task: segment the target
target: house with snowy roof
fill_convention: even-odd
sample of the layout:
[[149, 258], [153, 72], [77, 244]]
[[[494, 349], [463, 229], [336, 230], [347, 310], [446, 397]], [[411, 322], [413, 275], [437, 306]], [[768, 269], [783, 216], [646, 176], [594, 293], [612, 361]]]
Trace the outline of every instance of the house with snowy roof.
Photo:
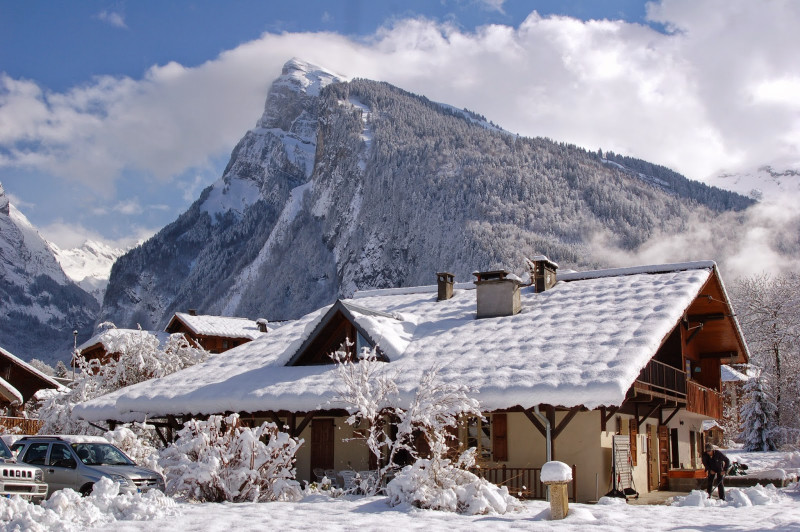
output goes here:
[[732, 434], [727, 434], [727, 439], [736, 441], [741, 421], [740, 411], [745, 399], [745, 385], [753, 377], [752, 372], [754, 371], [749, 365], [743, 364], [735, 367], [730, 365], [723, 365], [721, 368], [721, 379], [723, 402], [723, 407], [722, 426], [733, 432]]
[[[138, 329], [112, 328], [102, 330], [80, 345], [77, 348], [83, 358], [87, 361], [97, 360], [100, 365], [106, 364], [112, 357], [119, 354], [120, 347], [129, 336], [143, 333]], [[145, 331], [149, 334], [153, 335], [158, 339], [159, 347], [163, 349], [169, 340], [171, 334], [164, 332], [157, 332]]]
[[64, 387], [54, 379], [14, 355], [0, 346], [0, 407], [5, 410], [5, 416], [0, 416], [0, 428], [6, 430], [19, 426], [24, 433], [34, 433], [39, 429], [35, 421], [20, 417], [23, 405], [39, 391], [45, 389], [60, 390]]
[[703, 420], [721, 418], [720, 365], [748, 361], [747, 348], [715, 263], [708, 261], [557, 274], [557, 265], [541, 256], [532, 261], [529, 284], [504, 271], [476, 272], [474, 282], [456, 284], [452, 274], [440, 273], [434, 286], [366, 291], [317, 310], [258, 339], [175, 374], [123, 389], [78, 405], [73, 414], [93, 422], [125, 422], [146, 419], [166, 435], [191, 417], [236, 411], [249, 422], [275, 421], [306, 442], [297, 455], [298, 479], [312, 480], [315, 468], [364, 470], [374, 467], [357, 428], [346, 424], [344, 406], [331, 403], [340, 384], [330, 355], [334, 350], [374, 347], [393, 376], [403, 401], [410, 402], [423, 375], [436, 365], [441, 381], [464, 383], [474, 388], [485, 418], [466, 420], [457, 432], [463, 447], [477, 447], [484, 475], [534, 496], [541, 495], [537, 474], [543, 463], [553, 458], [574, 465], [573, 497], [581, 502], [595, 499], [619, 484], [623, 464], [631, 487], [640, 492], [669, 487], [670, 479], [699, 474]]
[[189, 341], [211, 353], [220, 353], [256, 339], [267, 333], [267, 323], [266, 319], [253, 320], [237, 317], [228, 317], [209, 315], [198, 315], [194, 309], [186, 313], [176, 312], [164, 330], [168, 333], [183, 333]]

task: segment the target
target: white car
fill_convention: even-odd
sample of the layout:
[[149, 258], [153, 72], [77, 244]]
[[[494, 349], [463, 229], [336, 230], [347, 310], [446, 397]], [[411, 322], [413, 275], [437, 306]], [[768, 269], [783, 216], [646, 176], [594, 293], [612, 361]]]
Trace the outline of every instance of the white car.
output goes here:
[[47, 494], [48, 486], [43, 480], [43, 471], [37, 467], [16, 462], [13, 454], [4, 441], [0, 438], [0, 496], [7, 497], [18, 495], [27, 500], [34, 502], [41, 502]]

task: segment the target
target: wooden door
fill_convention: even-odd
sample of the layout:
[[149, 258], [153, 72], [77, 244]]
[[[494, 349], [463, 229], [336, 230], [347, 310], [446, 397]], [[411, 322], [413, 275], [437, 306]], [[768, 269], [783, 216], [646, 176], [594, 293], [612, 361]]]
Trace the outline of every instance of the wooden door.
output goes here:
[[659, 464], [659, 489], [663, 490], [668, 489], [668, 473], [670, 464], [669, 459], [669, 428], [665, 425], [658, 425], [658, 442]]
[[312, 472], [315, 468], [330, 469], [334, 469], [334, 419], [313, 419], [311, 425], [311, 468]]

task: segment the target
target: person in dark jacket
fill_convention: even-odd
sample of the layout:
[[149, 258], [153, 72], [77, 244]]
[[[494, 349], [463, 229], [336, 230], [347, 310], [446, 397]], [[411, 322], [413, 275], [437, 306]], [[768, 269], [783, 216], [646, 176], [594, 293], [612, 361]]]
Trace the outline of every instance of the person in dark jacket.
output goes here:
[[724, 487], [723, 483], [724, 477], [730, 466], [730, 460], [714, 446], [710, 444], [706, 444], [705, 451], [702, 456], [702, 461], [708, 476], [707, 491], [710, 497], [716, 484], [719, 490], [719, 498], [724, 501], [725, 500]]

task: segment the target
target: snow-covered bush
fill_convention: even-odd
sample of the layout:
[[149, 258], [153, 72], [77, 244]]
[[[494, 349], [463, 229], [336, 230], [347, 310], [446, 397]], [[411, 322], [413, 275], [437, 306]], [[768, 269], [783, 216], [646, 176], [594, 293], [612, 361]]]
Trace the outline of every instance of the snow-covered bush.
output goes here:
[[159, 451], [146, 436], [151, 433], [152, 427], [148, 425], [136, 423], [132, 425], [138, 429], [139, 436], [127, 426], [120, 426], [111, 431], [107, 431], [103, 436], [124, 452], [138, 465], [163, 473], [163, 471], [159, 463]]
[[[140, 329], [126, 334], [111, 335], [106, 345], [107, 351], [116, 354], [103, 364], [97, 359], [86, 360], [77, 352], [75, 359], [78, 372], [68, 391], [47, 390], [39, 392], [36, 397], [38, 404], [34, 415], [44, 423], [39, 432], [43, 434], [100, 434], [99, 430], [81, 420], [74, 420], [71, 415], [76, 404], [108, 393], [128, 385], [167, 375], [205, 360], [209, 355], [204, 349], [192, 346], [182, 334], [172, 334], [163, 349], [156, 335]], [[114, 327], [107, 323], [103, 326]]]
[[[467, 416], [481, 417], [478, 401], [469, 396], [470, 388], [461, 384], [436, 382], [437, 368], [432, 368], [424, 374], [408, 407], [401, 406], [397, 387], [387, 365], [379, 359], [376, 347], [370, 350], [365, 348], [354, 360], [341, 350], [331, 355], [336, 363], [340, 385], [334, 402], [344, 405], [350, 414], [347, 423], [353, 425], [365, 422], [367, 427], [365, 439], [368, 447], [379, 463], [384, 463], [377, 480], [358, 487], [367, 494], [377, 493], [389, 473], [398, 470], [395, 460], [399, 452], [404, 451], [413, 459], [418, 459], [415, 443], [416, 435], [423, 435], [430, 449], [431, 459], [440, 467], [454, 467], [450, 462], [441, 460], [450, 450], [448, 443], [454, 437], [448, 430], [457, 427], [460, 418]], [[396, 436], [392, 438], [388, 429], [391, 420], [396, 426]]]
[[466, 470], [474, 464], [474, 448], [461, 455], [458, 463], [454, 464], [449, 460], [438, 456], [428, 459], [418, 459], [411, 465], [405, 467], [387, 484], [386, 491], [390, 505], [410, 504], [420, 508], [456, 512], [472, 515], [492, 513], [502, 514], [523, 508], [520, 502], [509, 494], [506, 486], [499, 487]]
[[177, 440], [161, 452], [161, 464], [165, 472], [168, 493], [203, 502], [247, 502], [281, 500], [286, 501], [297, 500], [302, 497], [300, 485], [295, 479], [294, 456], [302, 442], [278, 430], [277, 424], [265, 422], [260, 427], [252, 428], [240, 425], [238, 413], [224, 417], [211, 415], [207, 421], [190, 420], [178, 434]]
[[118, 521], [149, 521], [180, 513], [176, 503], [158, 490], [152, 490], [142, 494], [119, 494], [119, 485], [107, 478], [103, 478], [94, 485], [93, 493], [86, 497], [71, 489], [64, 489], [56, 492], [49, 500], [43, 501], [40, 505], [30, 503], [19, 497], [8, 498], [0, 498], [0, 530], [21, 530], [34, 532], [61, 531], [80, 531]]

